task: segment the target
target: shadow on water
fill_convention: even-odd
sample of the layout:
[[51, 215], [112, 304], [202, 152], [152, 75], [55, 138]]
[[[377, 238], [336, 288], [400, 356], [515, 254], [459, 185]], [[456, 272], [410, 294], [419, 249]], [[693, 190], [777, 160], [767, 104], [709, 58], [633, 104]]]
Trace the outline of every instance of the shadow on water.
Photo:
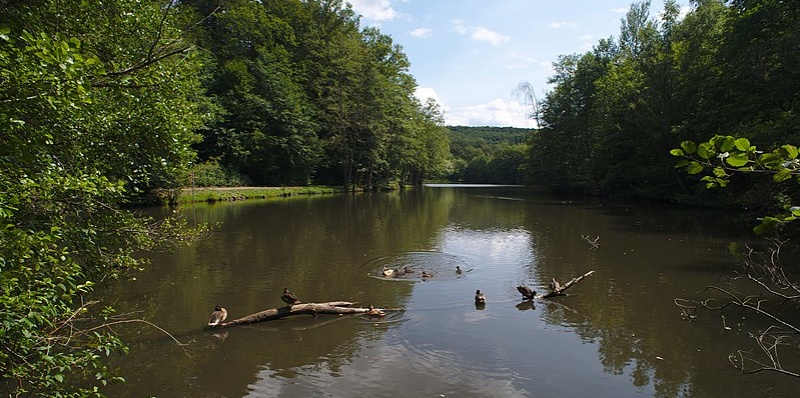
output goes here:
[[[683, 321], [672, 301], [717, 281], [736, 261], [728, 252], [728, 242], [742, 240], [737, 231], [714, 223], [712, 215], [663, 207], [640, 207], [563, 200], [517, 187], [429, 187], [404, 192], [331, 196], [199, 205], [183, 214], [195, 214], [199, 222], [222, 223], [210, 238], [171, 253], [152, 253], [152, 265], [131, 282], [114, 284], [100, 295], [123, 311], [145, 311], [149, 319], [190, 344], [182, 348], [152, 329], [132, 327], [122, 331], [131, 343], [131, 354], [114, 362], [128, 383], [107, 389], [110, 396], [212, 397], [235, 396], [273, 397], [356, 396], [562, 397], [566, 396], [663, 397], [791, 396], [791, 380], [768, 374], [742, 377], [728, 364], [726, 355], [749, 340], [744, 332], [723, 330], [712, 316], [692, 325]], [[204, 326], [215, 303], [227, 307], [232, 318], [284, 305], [278, 297], [286, 286], [304, 302], [342, 300], [400, 310], [379, 318], [360, 316], [302, 316], [221, 330], [209, 330]], [[570, 290], [571, 296], [548, 300], [521, 301], [514, 287], [523, 283], [543, 293], [552, 277], [563, 282], [591, 270], [597, 272]], [[407, 268], [415, 272], [387, 279], [382, 270]], [[486, 294], [486, 305], [473, 304], [476, 289]], [[599, 237], [595, 249], [582, 236]], [[435, 276], [422, 279], [423, 270]], [[455, 275], [456, 266], [467, 272]]]

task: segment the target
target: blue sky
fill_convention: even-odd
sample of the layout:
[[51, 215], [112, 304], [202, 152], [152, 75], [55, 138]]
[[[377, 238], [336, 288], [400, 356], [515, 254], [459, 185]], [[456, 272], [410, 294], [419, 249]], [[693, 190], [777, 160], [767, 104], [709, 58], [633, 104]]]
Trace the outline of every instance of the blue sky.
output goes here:
[[[535, 123], [524, 115], [530, 110], [514, 92], [519, 83], [526, 82], [533, 86], [536, 95], [540, 100], [548, 89], [547, 78], [553, 74], [552, 65], [560, 55], [587, 52], [602, 38], [619, 36], [621, 22], [633, 0], [346, 0], [362, 17], [362, 26], [376, 26], [401, 46], [411, 61], [410, 71], [418, 83], [417, 98], [433, 97], [445, 111], [446, 125], [535, 127]], [[651, 18], [657, 16], [663, 7], [661, 0], [652, 0]]]

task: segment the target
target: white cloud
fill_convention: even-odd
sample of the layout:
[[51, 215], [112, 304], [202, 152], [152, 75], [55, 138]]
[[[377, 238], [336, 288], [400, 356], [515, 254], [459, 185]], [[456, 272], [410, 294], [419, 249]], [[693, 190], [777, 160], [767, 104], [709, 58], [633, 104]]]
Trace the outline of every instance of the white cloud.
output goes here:
[[475, 27], [471, 36], [475, 40], [487, 42], [494, 46], [498, 45], [502, 43], [510, 40], [510, 37], [501, 34], [490, 30], [484, 27]]
[[682, 20], [683, 20], [692, 9], [690, 6], [682, 6], [681, 8], [680, 6], [679, 19]]
[[420, 102], [424, 104], [428, 98], [432, 98], [441, 106], [442, 104], [437, 93], [434, 88], [424, 87], [417, 87], [414, 93], [414, 95]]
[[505, 59], [503, 66], [506, 70], [513, 70], [528, 69], [538, 67], [541, 65], [541, 61], [538, 60], [530, 55], [526, 53], [509, 53], [504, 57]]
[[629, 8], [625, 8], [621, 7], [619, 8], [614, 8], [610, 10], [613, 13], [622, 14], [626, 14], [629, 10]]
[[450, 21], [453, 25], [454, 31], [455, 29], [457, 33], [462, 34], [462, 35], [467, 33], [467, 29], [464, 25], [464, 21], [461, 19], [457, 19]]
[[492, 126], [515, 127], [530, 128], [537, 127], [534, 120], [527, 118], [527, 115], [530, 111], [529, 107], [516, 101], [505, 101], [498, 98], [488, 103], [478, 105], [461, 107], [450, 112], [445, 111], [445, 120], [447, 125], [478, 126]]
[[547, 24], [550, 28], [557, 29], [564, 27], [570, 28], [574, 28], [578, 26], [577, 25], [573, 23], [567, 22], [552, 22]]
[[362, 15], [366, 19], [377, 21], [384, 21], [391, 20], [397, 17], [400, 14], [392, 8], [389, 0], [347, 0], [347, 3], [350, 3], [355, 11]]
[[581, 51], [592, 51], [594, 47], [597, 43], [597, 37], [594, 35], [582, 35], [577, 38], [577, 41], [580, 43], [579, 47]]
[[481, 26], [470, 26], [472, 27], [465, 26], [464, 20], [460, 19], [453, 19], [451, 22], [455, 31], [461, 35], [471, 32], [470, 38], [479, 41], [487, 42], [494, 46], [510, 40], [510, 37], [504, 35]]
[[410, 30], [410, 35], [415, 37], [422, 38], [428, 37], [432, 34], [432, 30], [428, 28], [418, 28], [411, 31]]

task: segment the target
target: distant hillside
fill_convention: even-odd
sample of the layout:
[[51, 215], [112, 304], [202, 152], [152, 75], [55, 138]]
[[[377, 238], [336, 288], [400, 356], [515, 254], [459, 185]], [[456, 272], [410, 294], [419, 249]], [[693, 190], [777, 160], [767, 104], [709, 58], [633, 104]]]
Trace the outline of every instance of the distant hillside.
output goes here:
[[506, 142], [510, 144], [520, 144], [525, 142], [527, 137], [536, 129], [524, 128], [482, 126], [478, 127], [466, 126], [446, 126], [450, 131], [450, 136], [451, 142], [455, 142], [462, 141], [468, 143], [473, 143], [484, 142], [492, 144], [497, 144], [501, 142]]
[[524, 128], [483, 126], [479, 127], [457, 126], [448, 126], [449, 132], [451, 153], [453, 158], [453, 173], [449, 176], [449, 180], [474, 183], [493, 183], [516, 184], [523, 183], [524, 177], [521, 167], [527, 154], [527, 144], [529, 137], [537, 130]]

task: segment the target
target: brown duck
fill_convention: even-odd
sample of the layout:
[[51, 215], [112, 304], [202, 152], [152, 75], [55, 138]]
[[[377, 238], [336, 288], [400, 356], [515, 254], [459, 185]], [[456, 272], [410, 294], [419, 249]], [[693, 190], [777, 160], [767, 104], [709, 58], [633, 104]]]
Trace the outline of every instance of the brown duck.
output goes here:
[[516, 288], [521, 295], [523, 296], [523, 300], [531, 300], [535, 298], [536, 294], [537, 293], [528, 287], [523, 285], [521, 285]]
[[297, 297], [286, 288], [285, 287], [283, 293], [281, 296], [281, 300], [283, 301], [290, 306], [299, 303], [299, 301]]
[[486, 302], [486, 298], [484, 294], [479, 290], [476, 290], [475, 297], [475, 304], [485, 304]]
[[227, 317], [227, 310], [219, 305], [216, 305], [214, 312], [212, 312], [210, 319], [207, 326], [213, 327], [218, 325], [224, 321]]

